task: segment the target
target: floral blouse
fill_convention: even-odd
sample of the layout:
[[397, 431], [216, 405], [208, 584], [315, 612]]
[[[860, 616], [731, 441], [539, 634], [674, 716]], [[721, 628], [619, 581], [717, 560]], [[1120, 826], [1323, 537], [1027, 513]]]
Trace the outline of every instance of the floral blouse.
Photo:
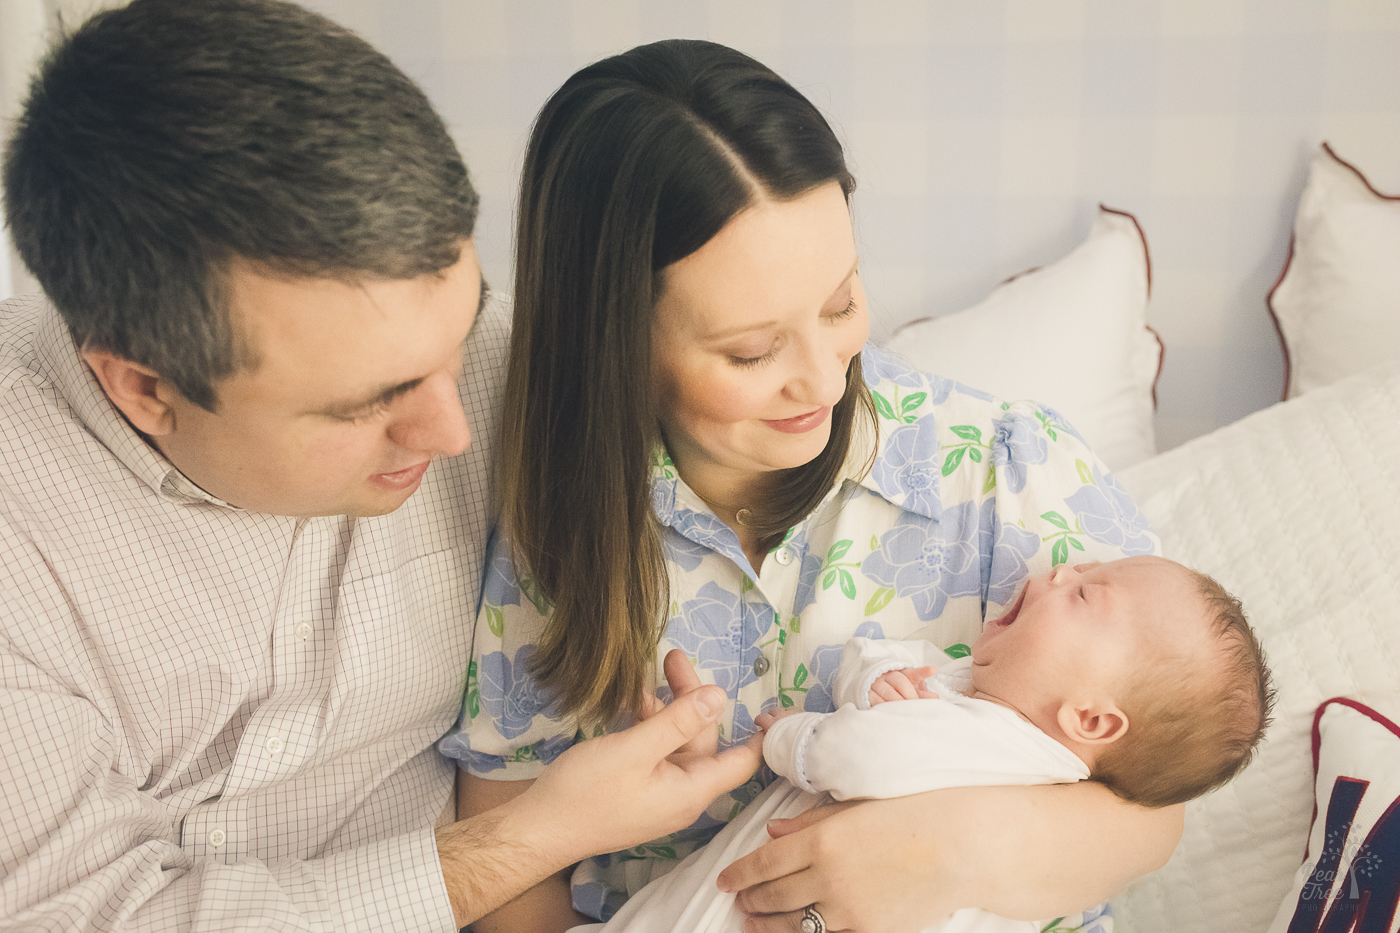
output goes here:
[[[852, 450], [846, 475], [756, 568], [751, 567], [736, 536], [681, 479], [664, 453], [653, 468], [653, 506], [662, 525], [672, 600], [657, 657], [681, 647], [703, 680], [724, 687], [732, 703], [720, 720], [723, 742], [738, 743], [756, 731], [754, 716], [777, 705], [815, 712], [833, 711], [832, 689], [843, 647], [851, 636], [926, 640], [956, 656], [964, 655], [984, 622], [1007, 606], [1024, 580], [1066, 561], [1106, 560], [1158, 552], [1160, 543], [1135, 505], [1064, 419], [1051, 409], [1028, 402], [1007, 403], [950, 380], [917, 372], [886, 351], [867, 345], [861, 361], [879, 413], [875, 459], [867, 472], [870, 446]], [[586, 739], [573, 720], [558, 713], [528, 674], [529, 661], [550, 608], [533, 581], [513, 575], [507, 543], [498, 537], [491, 549], [461, 722], [438, 746], [474, 776], [508, 780], [531, 779], [574, 742]], [[768, 770], [720, 799], [690, 828], [632, 849], [583, 862], [573, 876], [575, 907], [603, 920], [654, 874], [657, 860], [679, 860], [707, 841], [773, 779]], [[667, 692], [658, 670], [658, 693]]]

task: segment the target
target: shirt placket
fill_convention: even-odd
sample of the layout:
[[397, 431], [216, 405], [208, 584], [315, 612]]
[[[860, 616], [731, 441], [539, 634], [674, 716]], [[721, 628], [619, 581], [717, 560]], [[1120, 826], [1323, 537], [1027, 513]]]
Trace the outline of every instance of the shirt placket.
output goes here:
[[344, 560], [349, 519], [342, 517], [303, 518], [294, 532], [284, 581], [271, 633], [273, 693], [255, 710], [243, 732], [221, 796], [195, 806], [182, 823], [182, 843], [193, 854], [232, 863], [247, 854], [250, 834], [245, 803], [246, 795], [297, 771], [316, 750], [319, 738], [322, 702], [333, 680], [335, 647], [334, 613], [339, 579]]

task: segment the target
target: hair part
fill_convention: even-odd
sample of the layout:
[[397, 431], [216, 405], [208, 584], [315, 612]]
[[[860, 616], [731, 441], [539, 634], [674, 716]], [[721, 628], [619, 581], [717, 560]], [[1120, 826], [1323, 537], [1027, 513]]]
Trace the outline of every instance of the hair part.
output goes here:
[[[515, 309], [501, 453], [503, 516], [519, 575], [531, 575], [553, 607], [531, 664], [533, 676], [563, 710], [586, 722], [611, 722], [620, 712], [636, 710], [654, 682], [657, 645], [671, 610], [661, 531], [651, 501], [653, 461], [663, 444], [652, 383], [651, 322], [665, 267], [693, 253], [760, 197], [789, 201], [834, 180], [848, 196], [854, 187], [838, 141], [817, 109], [775, 73], [744, 54], [710, 42], [674, 40], [642, 46], [581, 69], [548, 100], [536, 121], [524, 162], [517, 231]], [[874, 409], [856, 358], [849, 369], [847, 393], [833, 411], [832, 440], [816, 461], [781, 475], [781, 490], [759, 528], [769, 542], [812, 510], [842, 470], [858, 412]]]
[[1192, 578], [1208, 620], [1208, 634], [1215, 650], [1177, 664], [1155, 662], [1145, 666], [1124, 707], [1130, 722], [1128, 732], [1099, 756], [1092, 775], [1122, 798], [1153, 808], [1184, 802], [1224, 785], [1244, 769], [1253, 758], [1271, 720], [1276, 695], [1262, 648], [1238, 600], [1208, 575], [1182, 568]]
[[256, 353], [230, 316], [227, 271], [235, 256], [277, 272], [300, 276], [405, 279], [438, 272], [454, 264], [474, 227], [478, 199], [456, 147], [422, 91], [383, 55], [354, 34], [317, 14], [281, 0], [136, 0], [126, 8], [99, 13], [51, 49], [35, 77], [4, 159], [4, 206], [19, 254], [66, 320], [78, 345], [107, 350], [155, 370], [189, 400], [214, 412], [216, 381], [256, 364]]

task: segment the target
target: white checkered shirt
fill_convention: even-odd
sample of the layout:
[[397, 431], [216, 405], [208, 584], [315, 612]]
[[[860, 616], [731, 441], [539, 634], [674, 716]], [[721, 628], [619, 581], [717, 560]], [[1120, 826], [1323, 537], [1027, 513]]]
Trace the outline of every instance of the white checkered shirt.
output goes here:
[[432, 464], [418, 492], [399, 511], [384, 517], [301, 519], [240, 511], [201, 492], [137, 435], [111, 405], [79, 357], [64, 324], [47, 301], [33, 295], [0, 304], [0, 886], [0, 930], [455, 930], [432, 831], [450, 797], [455, 769], [432, 748], [459, 711], [492, 511], [489, 471], [506, 356], [508, 308], [492, 300], [469, 338], [461, 393], [475, 436], [467, 454]]

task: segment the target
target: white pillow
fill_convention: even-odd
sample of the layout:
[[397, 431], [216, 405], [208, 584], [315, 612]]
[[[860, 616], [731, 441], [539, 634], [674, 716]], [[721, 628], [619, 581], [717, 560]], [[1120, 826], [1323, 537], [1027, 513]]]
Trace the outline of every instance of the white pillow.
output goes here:
[[1312, 161], [1309, 179], [1299, 203], [1288, 262], [1269, 296], [1269, 307], [1283, 340], [1286, 369], [1285, 398], [1301, 394], [1400, 355], [1400, 198], [1378, 193], [1357, 168], [1340, 159], [1325, 142]]
[[[1400, 727], [1390, 718], [1352, 699], [1332, 698], [1318, 707], [1313, 726], [1316, 807], [1305, 860], [1268, 933], [1327, 930], [1391, 931], [1397, 929], [1397, 896], [1400, 892]], [[1400, 703], [1390, 713], [1400, 717]]]
[[1162, 355], [1159, 337], [1145, 325], [1150, 286], [1150, 262], [1145, 238], [1134, 216], [1103, 207], [1086, 241], [1062, 260], [1003, 282], [984, 302], [957, 313], [912, 322], [899, 328], [886, 346], [920, 369], [946, 376], [1007, 399], [1031, 398], [1063, 414], [1112, 470], [1119, 470], [1155, 454], [1154, 389]]

